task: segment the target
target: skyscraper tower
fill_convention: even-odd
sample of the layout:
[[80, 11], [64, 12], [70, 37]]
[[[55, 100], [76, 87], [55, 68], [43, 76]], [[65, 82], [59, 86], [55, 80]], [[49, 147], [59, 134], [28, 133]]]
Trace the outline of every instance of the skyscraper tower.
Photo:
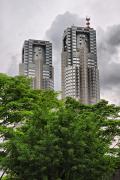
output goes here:
[[99, 72], [97, 64], [97, 60], [96, 39], [96, 31], [92, 28], [90, 28], [89, 18], [86, 18], [86, 27], [79, 27], [73, 26], [68, 28], [64, 31], [63, 38], [62, 56], [61, 65], [61, 71], [62, 98], [69, 96], [74, 98], [80, 101], [81, 103], [86, 104], [94, 104], [98, 102], [100, 98], [99, 81]]
[[24, 75], [32, 78], [32, 87], [35, 89], [53, 89], [54, 87], [54, 82], [53, 77], [54, 75], [52, 63], [52, 45], [49, 41], [33, 40], [29, 39], [31, 40], [26, 40], [24, 43], [22, 53], [22, 62], [19, 66], [19, 73], [20, 75]]

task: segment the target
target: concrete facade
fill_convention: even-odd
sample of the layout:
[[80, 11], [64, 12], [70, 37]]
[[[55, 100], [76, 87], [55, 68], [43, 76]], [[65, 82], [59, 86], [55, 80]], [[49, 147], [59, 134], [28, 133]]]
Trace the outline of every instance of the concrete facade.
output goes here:
[[19, 73], [20, 75], [24, 75], [32, 78], [32, 87], [35, 89], [53, 89], [54, 87], [54, 72], [52, 64], [52, 45], [49, 41], [33, 40], [29, 39], [31, 40], [26, 40], [24, 43], [22, 53], [22, 62], [19, 66]]
[[86, 104], [94, 104], [98, 102], [100, 98], [99, 81], [99, 72], [97, 64], [97, 60], [96, 39], [96, 32], [94, 29], [90, 28], [72, 26], [72, 27], [68, 28], [64, 31], [63, 38], [63, 43], [61, 59], [61, 74], [62, 98], [64, 98], [68, 96], [72, 97], [80, 101], [81, 103]]

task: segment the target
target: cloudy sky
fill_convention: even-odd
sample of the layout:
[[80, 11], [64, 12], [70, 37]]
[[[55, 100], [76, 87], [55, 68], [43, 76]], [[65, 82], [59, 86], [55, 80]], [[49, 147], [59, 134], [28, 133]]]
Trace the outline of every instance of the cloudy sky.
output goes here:
[[0, 72], [7, 73], [11, 75], [15, 75], [18, 74], [18, 65], [21, 61], [21, 51], [23, 43], [25, 39], [31, 39], [50, 40], [53, 44], [53, 59], [55, 70], [55, 89], [60, 91], [60, 63], [61, 43], [63, 31], [67, 26], [75, 25], [79, 26], [85, 24], [84, 19], [88, 15], [91, 19], [91, 27], [95, 28], [97, 32], [97, 38], [98, 60], [100, 72], [100, 76], [101, 98], [108, 100], [113, 103], [120, 104], [120, 0], [104, 0], [106, 1], [98, 0], [0, 0]]

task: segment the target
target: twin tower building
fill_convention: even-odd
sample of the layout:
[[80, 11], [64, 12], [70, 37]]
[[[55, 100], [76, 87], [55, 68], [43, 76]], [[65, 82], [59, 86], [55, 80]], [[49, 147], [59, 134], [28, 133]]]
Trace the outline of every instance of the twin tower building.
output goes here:
[[[61, 80], [62, 98], [69, 96], [74, 98], [78, 100], [84, 104], [94, 104], [98, 102], [100, 98], [99, 77], [99, 72], [97, 62], [96, 38], [96, 31], [92, 28], [89, 27], [89, 19], [87, 19], [87, 27], [79, 27], [73, 26], [66, 29], [63, 34], [62, 44], [61, 63]], [[32, 78], [32, 87], [35, 89], [54, 89], [54, 69], [52, 65], [52, 45], [49, 41], [33, 40], [30, 39], [24, 42], [22, 53], [22, 62], [19, 67], [20, 75], [24, 75]]]

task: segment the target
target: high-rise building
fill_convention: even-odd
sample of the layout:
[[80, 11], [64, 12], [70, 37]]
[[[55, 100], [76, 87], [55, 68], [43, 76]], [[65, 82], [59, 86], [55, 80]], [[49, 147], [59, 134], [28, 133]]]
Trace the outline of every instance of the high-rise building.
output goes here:
[[54, 78], [53, 80], [54, 75], [52, 63], [52, 45], [49, 41], [33, 40], [29, 39], [31, 40], [26, 40], [24, 43], [22, 53], [22, 62], [19, 66], [19, 73], [20, 75], [24, 75], [32, 78], [32, 87], [35, 89], [53, 89], [54, 87]]
[[97, 60], [96, 39], [96, 31], [92, 28], [89, 27], [89, 19], [87, 19], [87, 27], [79, 27], [73, 26], [68, 28], [64, 31], [63, 38], [62, 56], [61, 71], [62, 94], [62, 98], [64, 98], [68, 96], [72, 97], [80, 101], [81, 103], [86, 104], [94, 104], [98, 102], [100, 98], [99, 81], [99, 72], [97, 64]]

